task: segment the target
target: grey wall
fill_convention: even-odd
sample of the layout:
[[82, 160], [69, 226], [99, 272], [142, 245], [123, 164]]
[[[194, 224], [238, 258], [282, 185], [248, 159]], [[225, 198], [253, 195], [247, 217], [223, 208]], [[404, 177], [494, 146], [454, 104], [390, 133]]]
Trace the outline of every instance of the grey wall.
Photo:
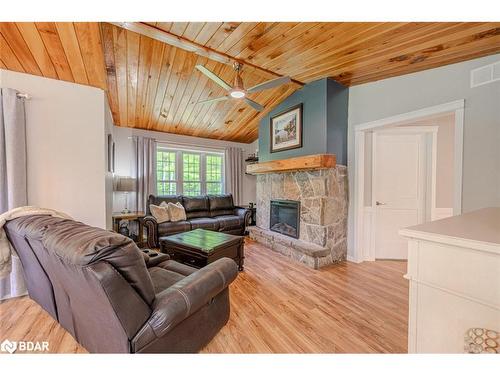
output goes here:
[[[299, 156], [323, 153], [333, 153], [337, 155], [337, 163], [347, 165], [347, 123], [348, 101], [348, 88], [330, 79], [323, 79], [307, 84], [286, 99], [261, 120], [259, 130], [259, 160], [263, 161], [285, 159]], [[303, 147], [274, 153], [270, 153], [270, 118], [300, 103], [303, 103]]]
[[[464, 212], [488, 206], [500, 206], [500, 81], [473, 88], [470, 87], [470, 71], [475, 68], [489, 64], [500, 60], [500, 54], [491, 56], [375, 82], [351, 87], [349, 91], [348, 146], [348, 166], [354, 163], [354, 129], [355, 125], [465, 98], [463, 168], [463, 189], [462, 204]], [[354, 184], [354, 177], [350, 167], [350, 191], [352, 195]], [[352, 198], [349, 206], [352, 213]]]
[[[242, 149], [245, 158], [250, 154], [255, 152], [257, 145], [256, 141], [250, 144], [217, 140], [188, 136], [123, 127], [114, 126], [113, 129], [113, 136], [116, 146], [115, 165], [116, 171], [116, 175], [123, 176], [131, 176], [133, 170], [134, 152], [132, 136], [138, 136], [155, 138], [159, 142], [182, 145], [188, 148], [216, 149], [221, 151], [228, 147], [238, 147]], [[243, 204], [256, 201], [256, 176], [245, 174], [243, 176]], [[124, 208], [125, 202], [123, 193], [115, 192], [113, 202], [113, 210], [118, 212]], [[130, 193], [129, 198], [130, 208], [134, 210], [135, 200], [135, 193]], [[246, 162], [243, 166], [246, 167]]]
[[[438, 126], [437, 141], [436, 180], [436, 208], [453, 208], [454, 190], [454, 138], [455, 116], [454, 111], [449, 113], [436, 115], [413, 121], [408, 121], [398, 124], [397, 127], [402, 127], [409, 126], [413, 127], [424, 126]], [[372, 187], [371, 183], [372, 177], [372, 144], [373, 132], [367, 132], [365, 139], [364, 178], [365, 185], [364, 194], [364, 206], [371, 206], [372, 202]], [[429, 211], [431, 206], [429, 204]]]

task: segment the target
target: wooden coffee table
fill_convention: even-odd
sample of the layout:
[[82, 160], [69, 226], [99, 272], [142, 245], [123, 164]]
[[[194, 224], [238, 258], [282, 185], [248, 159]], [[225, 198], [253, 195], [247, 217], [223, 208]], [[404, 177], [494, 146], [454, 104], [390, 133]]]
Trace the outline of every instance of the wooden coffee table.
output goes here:
[[191, 231], [181, 233], [169, 236], [160, 237], [159, 242], [160, 242], [161, 252], [168, 254], [175, 260], [195, 267], [200, 268], [221, 258], [226, 257], [233, 259], [241, 272], [243, 270], [244, 256], [244, 237], [224, 233], [201, 229], [196, 229]]

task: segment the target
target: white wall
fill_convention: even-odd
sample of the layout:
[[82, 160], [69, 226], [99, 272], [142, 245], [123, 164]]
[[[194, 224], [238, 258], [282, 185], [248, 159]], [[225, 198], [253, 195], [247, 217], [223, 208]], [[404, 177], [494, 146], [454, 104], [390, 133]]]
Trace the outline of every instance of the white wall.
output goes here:
[[112, 113], [107, 100], [106, 96], [104, 96], [105, 113], [104, 124], [105, 127], [104, 136], [105, 167], [105, 190], [106, 212], [106, 226], [108, 229], [112, 229], [113, 196], [113, 181], [114, 173], [108, 170], [108, 152], [107, 148], [108, 138], [108, 134], [113, 134], [114, 129]]
[[[230, 146], [243, 148], [244, 156], [254, 152], [257, 147], [257, 142], [249, 144], [216, 140], [152, 131], [115, 126], [113, 133], [116, 148], [115, 161], [115, 174], [122, 176], [131, 176], [133, 171], [133, 159], [134, 157], [132, 136], [141, 136], [154, 138], [158, 141], [163, 142], [203, 148], [204, 147], [215, 149], [223, 149]], [[255, 202], [256, 177], [245, 174], [243, 178], [243, 203]], [[124, 208], [124, 194], [119, 192], [114, 192], [113, 211], [118, 212]], [[135, 209], [135, 193], [129, 194], [129, 209]]]
[[56, 209], [67, 213], [76, 219], [90, 225], [106, 228], [109, 221], [106, 216], [105, 143], [105, 95], [101, 89], [0, 69], [0, 86], [12, 88], [31, 95], [31, 99], [26, 101], [27, 149], [28, 163], [28, 204]]
[[[245, 184], [243, 194], [245, 203], [251, 202], [256, 203], [256, 175], [245, 175], [244, 180]], [[248, 155], [257, 153], [258, 155], [259, 143], [258, 139], [253, 142], [254, 143], [248, 144], [243, 144], [246, 146], [245, 153], [245, 159]], [[244, 163], [245, 169], [248, 163]]]
[[[461, 99], [465, 99], [464, 121], [463, 179], [462, 207], [464, 212], [487, 206], [500, 206], [500, 81], [470, 89], [470, 71], [474, 69], [500, 60], [499, 54], [456, 64], [351, 87], [349, 91], [349, 114], [348, 149], [349, 181], [351, 197], [350, 201], [350, 230], [352, 225], [354, 177], [353, 173], [354, 153], [354, 127], [359, 124]], [[352, 229], [349, 235], [349, 254], [352, 255]]]

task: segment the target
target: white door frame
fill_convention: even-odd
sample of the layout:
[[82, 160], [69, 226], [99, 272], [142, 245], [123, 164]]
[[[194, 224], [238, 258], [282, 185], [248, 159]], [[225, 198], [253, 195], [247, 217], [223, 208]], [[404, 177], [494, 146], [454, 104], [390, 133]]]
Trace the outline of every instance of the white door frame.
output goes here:
[[354, 126], [354, 190], [353, 194], [354, 216], [353, 236], [354, 240], [352, 256], [348, 258], [352, 261], [357, 262], [362, 262], [366, 260], [374, 260], [364, 244], [364, 190], [365, 184], [364, 180], [365, 168], [364, 162], [365, 152], [365, 137], [367, 132], [389, 127], [397, 123], [437, 114], [449, 112], [455, 112], [454, 167], [454, 201], [453, 214], [458, 216], [462, 211], [462, 183], [463, 161], [463, 140], [464, 118], [464, 108], [465, 100], [459, 100], [417, 110], [369, 122], [359, 124]]
[[376, 202], [376, 198], [374, 192], [377, 178], [376, 159], [377, 137], [382, 134], [401, 135], [408, 134], [420, 136], [420, 151], [421, 155], [418, 166], [420, 179], [419, 194], [420, 199], [419, 206], [420, 214], [418, 220], [424, 222], [427, 216], [431, 216], [436, 203], [437, 141], [438, 126], [405, 126], [403, 127], [395, 127], [376, 129], [372, 134], [372, 157], [371, 206], [365, 206], [365, 210], [370, 209], [371, 213], [369, 222], [364, 221], [365, 225], [369, 225], [370, 238], [365, 242], [365, 260], [370, 260], [372, 261], [376, 259], [375, 232], [377, 227]]

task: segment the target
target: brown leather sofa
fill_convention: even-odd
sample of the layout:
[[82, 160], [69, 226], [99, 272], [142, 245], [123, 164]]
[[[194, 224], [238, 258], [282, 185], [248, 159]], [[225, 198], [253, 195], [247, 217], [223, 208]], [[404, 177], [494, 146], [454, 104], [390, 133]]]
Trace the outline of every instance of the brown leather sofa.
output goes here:
[[9, 239], [18, 254], [23, 266], [29, 295], [68, 331], [88, 351], [96, 353], [165, 353], [196, 352], [205, 346], [228, 321], [230, 311], [228, 286], [237, 276], [237, 267], [233, 260], [224, 258], [198, 270], [169, 259], [168, 255], [155, 253], [145, 254], [127, 237], [70, 220], [37, 215], [18, 218], [10, 221], [4, 227]]
[[[159, 238], [166, 236], [188, 231], [199, 228], [238, 235], [244, 235], [247, 223], [249, 223], [251, 216], [251, 211], [234, 205], [231, 193], [225, 195], [211, 195], [192, 197], [178, 195], [158, 196], [150, 195], [148, 199], [147, 210], [147, 215], [143, 220], [143, 224], [147, 231], [147, 243], [150, 248], [159, 248]], [[155, 218], [150, 214], [149, 204], [159, 205], [163, 202], [180, 203], [185, 207], [187, 220], [172, 222], [167, 222], [158, 224]]]

